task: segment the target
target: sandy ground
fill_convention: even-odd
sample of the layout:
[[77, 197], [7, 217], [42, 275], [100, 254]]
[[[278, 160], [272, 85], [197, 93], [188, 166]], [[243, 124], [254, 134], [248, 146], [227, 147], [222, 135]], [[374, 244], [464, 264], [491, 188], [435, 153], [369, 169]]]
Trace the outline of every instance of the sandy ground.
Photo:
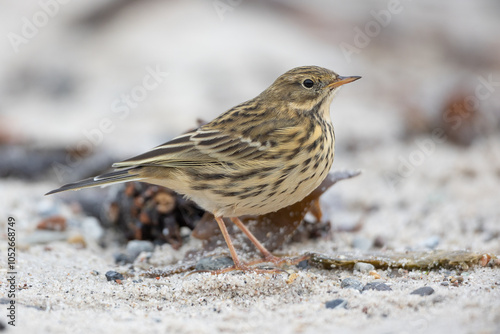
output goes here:
[[[500, 256], [500, 138], [498, 134], [500, 114], [500, 77], [498, 4], [483, 1], [401, 2], [402, 9], [350, 58], [342, 54], [341, 43], [356, 45], [356, 28], [364, 29], [369, 22], [377, 22], [371, 11], [389, 10], [385, 1], [355, 3], [311, 1], [235, 2], [221, 17], [212, 2], [163, 2], [107, 1], [113, 6], [106, 12], [98, 0], [61, 5], [53, 18], [16, 51], [7, 37], [2, 43], [0, 78], [0, 139], [36, 148], [88, 146], [98, 155], [121, 160], [155, 146], [194, 125], [196, 118], [211, 119], [224, 110], [259, 93], [279, 75], [296, 65], [315, 64], [331, 68], [344, 75], [363, 75], [363, 79], [342, 90], [331, 107], [338, 145], [333, 169], [362, 169], [362, 176], [337, 184], [321, 198], [323, 211], [333, 230], [346, 230], [361, 222], [363, 227], [357, 232], [334, 232], [326, 239], [284, 246], [282, 253], [296, 254], [310, 250], [332, 255], [338, 252], [373, 252], [373, 240], [383, 240], [383, 252], [466, 250]], [[137, 276], [124, 279], [121, 284], [107, 281], [104, 275], [109, 269], [130, 274], [132, 268], [116, 266], [113, 256], [126, 246], [114, 244], [103, 250], [96, 242], [99, 232], [91, 228], [96, 221], [75, 210], [65, 196], [42, 197], [45, 192], [78, 178], [84, 162], [68, 164], [70, 173], [58, 175], [52, 170], [30, 180], [9, 177], [0, 179], [0, 277], [0, 322], [8, 332], [31, 333], [235, 333], [366, 333], [500, 333], [500, 268], [479, 266], [453, 270], [377, 270], [381, 281], [392, 287], [392, 291], [359, 291], [340, 287], [342, 280], [351, 276], [364, 284], [377, 280], [372, 274], [350, 270], [296, 269], [295, 274], [230, 273], [217, 276], [203, 273], [156, 278], [138, 276], [142, 269], [161, 269], [180, 261], [187, 251], [201, 247], [199, 241], [191, 239], [177, 252], [166, 244], [133, 265]], [[1, 4], [2, 35], [22, 34], [23, 16], [31, 20], [41, 9], [38, 2]], [[7, 258], [8, 217], [16, 219], [16, 327], [8, 325], [9, 288]], [[116, 105], [123, 107], [122, 94], [130, 94], [155, 69], [168, 73], [134, 108], [116, 110]], [[457, 92], [477, 102], [474, 114], [439, 123], [448, 100]], [[41, 235], [35, 227], [46, 215], [61, 214], [70, 222], [68, 232]], [[459, 121], [466, 125], [473, 143], [458, 146], [451, 136], [433, 137], [432, 130], [445, 129]], [[86, 134], [97, 132], [103, 119], [110, 119], [113, 127], [92, 140]], [[428, 285], [436, 291], [430, 296], [409, 295], [413, 290]], [[343, 298], [346, 307], [326, 308], [326, 302]], [[455, 286], [448, 280], [460, 276], [464, 280]], [[71, 242], [82, 236], [87, 247]]]

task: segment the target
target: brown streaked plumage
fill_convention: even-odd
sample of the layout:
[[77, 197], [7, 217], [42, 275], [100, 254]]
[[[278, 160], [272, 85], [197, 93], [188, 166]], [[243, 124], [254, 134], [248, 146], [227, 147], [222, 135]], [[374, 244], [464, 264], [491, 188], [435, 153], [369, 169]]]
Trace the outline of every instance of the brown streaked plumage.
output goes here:
[[47, 194], [135, 180], [165, 186], [189, 197], [206, 210], [213, 213], [225, 238], [237, 269], [248, 269], [237, 257], [222, 218], [229, 217], [252, 241], [263, 254], [266, 260], [277, 263], [281, 260], [273, 256], [254, 238], [237, 217], [244, 215], [260, 215], [275, 211], [301, 200], [316, 188], [326, 176], [333, 162], [335, 137], [330, 118], [330, 105], [337, 90], [342, 85], [356, 80], [361, 77], [342, 77], [330, 70], [315, 66], [305, 66], [292, 69], [279, 77], [272, 85], [255, 98], [230, 109], [212, 121], [191, 132], [182, 135], [139, 156], [113, 164], [115, 171], [61, 187]]

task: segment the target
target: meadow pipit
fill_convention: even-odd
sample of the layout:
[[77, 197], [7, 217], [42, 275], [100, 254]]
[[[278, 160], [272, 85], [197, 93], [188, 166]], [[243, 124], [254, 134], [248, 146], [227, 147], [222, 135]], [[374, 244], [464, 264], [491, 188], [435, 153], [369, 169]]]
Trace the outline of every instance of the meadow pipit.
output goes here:
[[47, 194], [130, 181], [140, 181], [164, 186], [183, 194], [214, 215], [230, 251], [235, 269], [248, 270], [248, 266], [239, 260], [227, 231], [223, 217], [229, 217], [247, 236], [263, 254], [266, 261], [278, 263], [282, 260], [273, 256], [250, 232], [241, 222], [238, 216], [247, 215], [260, 215], [275, 211], [299, 201], [309, 194], [325, 179], [333, 162], [335, 137], [330, 118], [330, 105], [335, 94], [340, 86], [361, 78], [357, 76], [343, 77], [330, 70], [315, 66], [304, 66], [295, 68], [278, 77], [274, 83], [255, 98], [230, 109], [212, 121], [192, 131], [179, 136], [170, 141], [136, 157], [113, 164], [115, 171], [66, 185]]

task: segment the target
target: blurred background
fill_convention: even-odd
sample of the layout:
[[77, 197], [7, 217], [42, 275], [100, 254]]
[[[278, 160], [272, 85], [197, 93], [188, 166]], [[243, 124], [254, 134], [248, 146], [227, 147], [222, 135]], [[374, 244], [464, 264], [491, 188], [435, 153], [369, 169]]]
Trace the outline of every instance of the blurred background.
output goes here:
[[[361, 75], [363, 79], [343, 88], [331, 106], [337, 141], [334, 169], [362, 169], [363, 175], [336, 186], [323, 200], [328, 219], [336, 226], [353, 225], [361, 220], [365, 226], [360, 235], [371, 242], [379, 237], [390, 246], [424, 245], [430, 247], [492, 249], [499, 251], [500, 113], [500, 3], [495, 1], [448, 0], [444, 1], [269, 1], [231, 0], [179, 1], [89, 0], [82, 2], [62, 0], [0, 1], [0, 25], [3, 37], [0, 42], [0, 183], [4, 189], [0, 197], [0, 211], [25, 215], [23, 200], [42, 201], [42, 194], [61, 185], [106, 170], [112, 163], [148, 150], [197, 125], [197, 119], [209, 120], [233, 106], [257, 95], [283, 73], [298, 65], [320, 65], [343, 75]], [[351, 245], [353, 236], [344, 236]]]

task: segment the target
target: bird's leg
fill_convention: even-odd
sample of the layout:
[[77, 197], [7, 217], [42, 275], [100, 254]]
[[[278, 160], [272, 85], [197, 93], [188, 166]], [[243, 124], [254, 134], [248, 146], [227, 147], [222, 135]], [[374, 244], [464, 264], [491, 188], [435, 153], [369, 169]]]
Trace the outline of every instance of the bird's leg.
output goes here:
[[241, 221], [238, 217], [232, 217], [231, 219], [234, 224], [243, 232], [256, 247], [259, 251], [263, 254], [265, 262], [271, 262], [277, 265], [285, 261], [285, 260], [275, 256], [270, 253], [258, 240], [248, 229]]
[[228, 232], [222, 217], [219, 217], [215, 216], [215, 220], [216, 220], [218, 224], [229, 250], [234, 263], [234, 267], [222, 269], [218, 271], [215, 272], [217, 273], [221, 273], [233, 270], [239, 270], [246, 271], [250, 270], [250, 268], [243, 264], [239, 259], [237, 255], [233, 244], [231, 240]]
[[[236, 270], [247, 271], [252, 271], [258, 273], [281, 273], [284, 271], [280, 269], [257, 269], [249, 267], [248, 265], [240, 261], [237, 255], [233, 244], [231, 240], [228, 232], [222, 217], [214, 216], [217, 222], [225, 240], [230, 252], [234, 265], [230, 267], [218, 270], [212, 271], [212, 274], [220, 274], [225, 273]], [[234, 223], [240, 228], [264, 255], [264, 261], [256, 262], [271, 262], [277, 265], [288, 260], [282, 259], [274, 256], [264, 247], [242, 223], [238, 218], [231, 218]]]

